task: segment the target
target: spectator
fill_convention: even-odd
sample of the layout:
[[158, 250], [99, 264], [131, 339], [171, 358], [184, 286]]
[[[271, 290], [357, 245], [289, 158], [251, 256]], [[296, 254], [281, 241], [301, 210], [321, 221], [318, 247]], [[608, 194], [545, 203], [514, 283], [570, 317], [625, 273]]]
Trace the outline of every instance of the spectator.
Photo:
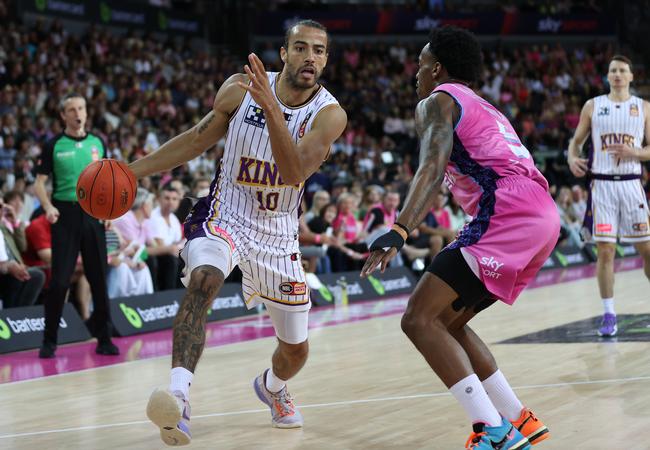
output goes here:
[[324, 190], [319, 190], [313, 195], [311, 208], [305, 214], [304, 220], [308, 225], [312, 219], [320, 216], [321, 211], [324, 207], [330, 203], [330, 193]]
[[180, 287], [179, 270], [179, 252], [183, 245], [184, 241], [180, 222], [174, 213], [178, 209], [180, 201], [180, 193], [169, 184], [160, 191], [158, 199], [159, 205], [152, 210], [151, 217], [144, 222], [148, 230], [147, 234], [154, 240], [156, 248], [155, 255], [148, 258], [147, 262], [151, 271], [155, 290], [166, 290]]
[[0, 199], [0, 242], [0, 297], [3, 301], [4, 308], [34, 305], [43, 286], [46, 277], [43, 271], [37, 268], [28, 268], [23, 262], [14, 237], [21, 234], [24, 242], [24, 229], [17, 227], [11, 232], [5, 223], [14, 224], [17, 219], [17, 215], [12, 207], [4, 203], [4, 199]]
[[109, 294], [111, 298], [148, 294], [153, 293], [153, 282], [150, 270], [145, 261], [149, 255], [148, 246], [153, 245], [153, 237], [150, 233], [150, 229], [145, 224], [146, 219], [150, 218], [153, 207], [153, 194], [143, 188], [138, 188], [135, 200], [130, 210], [126, 214], [112, 222], [113, 229], [118, 235], [121, 243], [119, 247], [121, 252], [110, 260], [112, 268], [109, 273]]

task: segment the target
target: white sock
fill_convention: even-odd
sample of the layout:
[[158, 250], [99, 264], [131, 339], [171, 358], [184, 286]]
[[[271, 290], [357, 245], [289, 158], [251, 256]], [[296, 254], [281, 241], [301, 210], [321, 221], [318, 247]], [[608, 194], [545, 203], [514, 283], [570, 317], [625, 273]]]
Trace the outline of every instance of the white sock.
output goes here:
[[272, 393], [276, 393], [283, 389], [286, 384], [286, 381], [279, 378], [275, 375], [271, 367], [266, 374], [266, 380], [265, 384], [268, 391]]
[[603, 298], [602, 300], [604, 309], [604, 313], [615, 314], [614, 305], [614, 298], [612, 297], [610, 298]]
[[171, 380], [169, 388], [171, 392], [177, 391], [181, 391], [184, 395], [186, 400], [189, 400], [189, 389], [191, 385], [193, 378], [193, 373], [186, 369], [182, 367], [176, 367], [171, 369]]
[[489, 426], [501, 426], [502, 420], [498, 411], [492, 403], [478, 377], [476, 374], [472, 374], [453, 385], [449, 390], [463, 407], [473, 423], [481, 422]]
[[491, 401], [501, 415], [512, 422], [519, 418], [523, 408], [522, 404], [514, 392], [501, 371], [498, 370], [485, 380], [482, 383]]

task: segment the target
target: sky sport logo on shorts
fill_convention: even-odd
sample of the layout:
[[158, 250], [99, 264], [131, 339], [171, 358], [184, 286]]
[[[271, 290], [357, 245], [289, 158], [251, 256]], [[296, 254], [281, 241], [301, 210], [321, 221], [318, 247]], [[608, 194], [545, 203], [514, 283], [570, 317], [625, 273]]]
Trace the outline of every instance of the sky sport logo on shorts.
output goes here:
[[480, 261], [481, 266], [483, 266], [482, 271], [483, 275], [491, 278], [498, 279], [502, 275], [498, 270], [505, 264], [499, 262], [493, 257], [487, 257], [483, 256]]

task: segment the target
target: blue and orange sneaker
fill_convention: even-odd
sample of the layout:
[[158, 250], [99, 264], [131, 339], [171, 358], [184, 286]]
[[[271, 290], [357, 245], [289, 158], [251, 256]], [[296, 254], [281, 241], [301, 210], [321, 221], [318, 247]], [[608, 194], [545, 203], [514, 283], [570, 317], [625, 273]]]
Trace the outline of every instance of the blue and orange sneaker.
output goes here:
[[164, 443], [170, 446], [177, 446], [188, 445], [191, 441], [191, 436], [189, 426], [191, 411], [189, 403], [185, 398], [182, 392], [178, 391], [171, 392], [167, 389], [156, 389], [151, 395], [147, 407], [147, 416], [160, 430], [160, 436]]
[[524, 436], [528, 439], [531, 445], [535, 445], [544, 440], [550, 437], [549, 430], [542, 421], [538, 419], [530, 409], [523, 408], [519, 418], [515, 421], [512, 422], [513, 426]]
[[473, 425], [473, 432], [470, 436], [465, 445], [465, 449], [472, 450], [531, 450], [531, 445], [527, 438], [522, 435], [508, 420], [502, 418], [502, 425], [495, 427], [491, 427], [481, 423], [477, 423]]
[[268, 368], [264, 373], [260, 375], [254, 380], [253, 385], [256, 394], [261, 401], [270, 407], [272, 416], [272, 426], [278, 428], [298, 428], [303, 426], [303, 419], [300, 412], [293, 403], [293, 399], [287, 390], [285, 385], [281, 391], [272, 394], [266, 387], [266, 377], [268, 372]]

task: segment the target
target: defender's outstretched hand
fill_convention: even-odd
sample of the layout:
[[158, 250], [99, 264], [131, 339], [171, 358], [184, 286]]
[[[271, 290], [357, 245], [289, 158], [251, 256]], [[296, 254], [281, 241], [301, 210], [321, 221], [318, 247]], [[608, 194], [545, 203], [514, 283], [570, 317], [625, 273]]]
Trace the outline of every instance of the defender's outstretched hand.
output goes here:
[[363, 267], [360, 276], [365, 277], [369, 275], [379, 267], [382, 273], [384, 272], [388, 264], [396, 255], [399, 250], [403, 247], [405, 240], [402, 235], [393, 229], [375, 239], [368, 249], [372, 252], [371, 253]]

